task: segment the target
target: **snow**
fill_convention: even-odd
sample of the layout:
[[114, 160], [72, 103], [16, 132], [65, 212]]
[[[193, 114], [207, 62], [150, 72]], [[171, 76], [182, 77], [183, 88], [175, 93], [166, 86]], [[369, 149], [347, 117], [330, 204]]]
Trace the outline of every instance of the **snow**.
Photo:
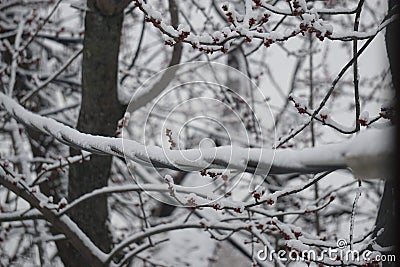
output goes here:
[[308, 13], [302, 15], [303, 19], [303, 22], [306, 24], [310, 24], [316, 19], [315, 16], [316, 15], [310, 14], [306, 14]]
[[322, 119], [324, 118], [327, 119], [325, 118], [329, 118], [329, 116], [330, 112], [328, 108], [325, 107], [321, 109], [319, 113], [319, 114]]
[[[111, 138], [81, 133], [52, 119], [37, 115], [25, 110], [6, 95], [0, 92], [0, 102], [18, 121], [34, 127], [43, 132], [51, 135], [62, 141], [91, 152], [122, 156], [122, 150], [127, 158], [140, 162], [154, 162], [165, 167], [175, 168], [180, 165], [185, 168], [189, 167], [200, 171], [211, 163], [213, 168], [222, 167], [228, 167], [243, 171], [248, 168], [247, 161], [256, 163], [254, 171], [258, 173], [268, 173], [307, 172], [319, 172], [325, 170], [350, 167], [347, 162], [351, 156], [352, 160], [360, 158], [373, 160], [377, 157], [388, 156], [394, 152], [387, 139], [380, 138], [383, 133], [390, 134], [394, 129], [371, 129], [350, 140], [345, 142], [300, 150], [284, 149], [275, 150], [266, 148], [261, 149], [255, 148], [226, 147], [208, 148], [201, 151], [193, 149], [177, 151], [171, 150], [167, 152], [167, 157], [162, 148], [153, 146], [144, 146], [133, 140], [123, 140], [119, 138]], [[200, 158], [196, 161], [188, 160], [194, 158]], [[306, 103], [300, 100], [303, 106]]]
[[[86, 134], [44, 117], [29, 112], [6, 96], [0, 95], [0, 107], [28, 127], [36, 128], [43, 134], [50, 135], [69, 146], [84, 150], [83, 155], [46, 162], [42, 173], [86, 159], [93, 153], [126, 157], [129, 165], [140, 166], [140, 172], [146, 184], [127, 184], [112, 185], [93, 191], [70, 203], [64, 198], [56, 205], [50, 205], [53, 201], [52, 197], [41, 197], [38, 187], [28, 189], [40, 200], [39, 204], [43, 208], [55, 209], [59, 206], [60, 212], [53, 212], [68, 219], [66, 212], [79, 203], [102, 194], [112, 194], [117, 199], [118, 193], [137, 192], [141, 191], [163, 193], [173, 192], [173, 196], [189, 205], [216, 203], [227, 209], [214, 211], [210, 206], [199, 209], [193, 209], [194, 214], [204, 213], [204, 219], [189, 220], [188, 225], [179, 219], [187, 214], [174, 215], [165, 219], [167, 226], [150, 226], [152, 233], [171, 239], [168, 243], [161, 245], [161, 249], [138, 254], [144, 258], [156, 256], [176, 260], [183, 264], [204, 265], [209, 264], [206, 255], [213, 255], [214, 241], [210, 242], [209, 233], [203, 229], [179, 229], [187, 227], [197, 228], [201, 225], [229, 230], [222, 233], [207, 228], [218, 238], [226, 237], [226, 232], [248, 227], [255, 228], [255, 222], [267, 224], [270, 220], [268, 216], [285, 216], [284, 224], [280, 219], [273, 219], [291, 239], [286, 244], [296, 250], [301, 250], [309, 247], [336, 247], [335, 241], [321, 241], [319, 236], [307, 233], [307, 225], [302, 229], [290, 223], [308, 210], [318, 209], [327, 197], [334, 196], [328, 192], [333, 190], [352, 177], [347, 172], [337, 171], [327, 176], [321, 189], [327, 196], [318, 203], [313, 201], [309, 190], [304, 191], [304, 203], [299, 203], [299, 208], [285, 207], [281, 212], [281, 197], [294, 191], [313, 181], [310, 174], [333, 169], [351, 168], [355, 177], [361, 179], [372, 178], [387, 179], [391, 178], [384, 168], [392, 157], [393, 149], [390, 145], [391, 135], [394, 130], [384, 124], [382, 129], [373, 129], [377, 124], [362, 128], [360, 133], [351, 137], [337, 134], [335, 143], [325, 144], [325, 140], [333, 140], [332, 134], [318, 131], [325, 128], [334, 131], [316, 121], [318, 132], [323, 136], [314, 147], [299, 149], [307, 141], [296, 143], [301, 145], [294, 149], [273, 149], [268, 146], [261, 148], [243, 148], [238, 146], [214, 147], [176, 151], [169, 151], [154, 145], [144, 145], [135, 140], [105, 137]], [[191, 21], [199, 34], [192, 33], [183, 41], [203, 49], [222, 49], [229, 50], [231, 43], [239, 43], [244, 38], [253, 39], [252, 44], [243, 44], [243, 54], [260, 42], [268, 40], [279, 41], [291, 35], [301, 22], [311, 25], [323, 34], [334, 32], [331, 39], [342, 39], [349, 42], [353, 37], [368, 38], [382, 29], [389, 22], [384, 22], [380, 27], [355, 32], [347, 30], [335, 21], [331, 24], [326, 23], [332, 16], [326, 16], [322, 13], [353, 12], [354, 8], [341, 7], [327, 8], [319, 8], [322, 4], [313, 9], [307, 10], [306, 0], [299, 1], [301, 8], [306, 12], [301, 20], [299, 16], [294, 16], [284, 1], [272, 7], [267, 0], [260, 2], [265, 6], [253, 10], [254, 2], [247, 0], [245, 13], [239, 5], [230, 4], [229, 9], [232, 13], [234, 24], [217, 24], [198, 30], [195, 21]], [[279, 174], [276, 178], [285, 184], [283, 188], [268, 182], [266, 187], [256, 186], [254, 193], [262, 195], [258, 201], [267, 203], [258, 205], [251, 192], [243, 192], [221, 199], [221, 194], [203, 187], [192, 187], [193, 184], [203, 185], [202, 177], [197, 172], [206, 166], [215, 172], [220, 171], [229, 175], [225, 182], [238, 172], [247, 171], [265, 177], [268, 173]], [[284, 98], [290, 82], [288, 60], [292, 55], [303, 56], [308, 52], [300, 51], [292, 51], [291, 41], [276, 45], [277, 50], [284, 48], [279, 53], [274, 50], [265, 54], [262, 48], [250, 58], [250, 74], [254, 71], [252, 64], [258, 60], [263, 61], [269, 65], [283, 87]], [[182, 24], [176, 29], [170, 25], [164, 14], [156, 11], [157, 7], [138, 1], [147, 13], [147, 17], [157, 20], [152, 33], [162, 30], [165, 42], [174, 44], [181, 33], [191, 30], [188, 25]], [[353, 113], [351, 119], [344, 119], [336, 112], [343, 106], [335, 106], [341, 99], [320, 110], [317, 117], [340, 130], [348, 132], [354, 131]], [[270, 9], [273, 22], [277, 22], [282, 17], [274, 12], [288, 16], [285, 30], [268, 31], [270, 25], [264, 24], [264, 32], [255, 32], [262, 27], [251, 28], [247, 22], [251, 19], [260, 19], [265, 11]], [[172, 176], [174, 172], [167, 169], [183, 169], [194, 172], [185, 178], [188, 184], [184, 185], [175, 185]], [[251, 233], [237, 232], [230, 240], [236, 240], [240, 247], [249, 250], [250, 246], [241, 244]], [[126, 113], [122, 119], [126, 127], [130, 119], [134, 125], [139, 122], [142, 113], [137, 112], [131, 119], [130, 113]], [[40, 215], [35, 209], [30, 211], [20, 210], [9, 216]], [[138, 226], [137, 231], [132, 235], [146, 242], [147, 227], [143, 232]], [[286, 181], [290, 173], [307, 173], [299, 179], [292, 179], [298, 182]], [[160, 172], [160, 177], [146, 170], [144, 166], [151, 166], [153, 163]], [[15, 156], [12, 161], [27, 161], [32, 157], [22, 154]], [[295, 99], [300, 108], [306, 109], [308, 104], [306, 99]], [[266, 237], [255, 231], [254, 236], [262, 242], [269, 243]], [[363, 111], [359, 120], [372, 120]], [[191, 50], [183, 56], [183, 61], [195, 54]], [[262, 81], [261, 86], [270, 91], [270, 83]], [[303, 82], [296, 82], [296, 90], [305, 90], [309, 88], [300, 88]], [[369, 106], [363, 107], [375, 115], [379, 114]], [[366, 246], [369, 241], [362, 236], [358, 239]], [[295, 128], [300, 119], [291, 124], [285, 123], [289, 127]], [[23, 179], [18, 176], [12, 182], [23, 183]], [[248, 213], [243, 211], [251, 211], [253, 218], [248, 223]], [[295, 202], [303, 192], [292, 195]], [[338, 236], [344, 232], [343, 228], [348, 229], [347, 224], [339, 230]], [[90, 241], [79, 234], [78, 238], [87, 241], [90, 248]], [[322, 44], [327, 46], [342, 42], [328, 42]], [[342, 202], [335, 203], [335, 209], [341, 208]], [[295, 232], [302, 232], [302, 236], [296, 239]], [[29, 207], [23, 204], [18, 203], [19, 209]], [[131, 249], [137, 249], [141, 246], [130, 244]], [[310, 122], [306, 114], [301, 119]], [[8, 214], [0, 214], [0, 218], [6, 218]], [[186, 252], [188, 260], [181, 260]], [[1, 46], [13, 47], [4, 42]], [[273, 229], [270, 224], [263, 229]], [[343, 64], [335, 58], [335, 64]], [[152, 69], [154, 65], [148, 64], [147, 68]], [[42, 36], [51, 36], [46, 31]], [[38, 183], [45, 181], [45, 175]], [[162, 232], [177, 229], [166, 234]], [[268, 140], [271, 145], [276, 140]], [[222, 219], [230, 223], [220, 223]], [[249, 195], [248, 200], [241, 197]], [[157, 235], [152, 241], [159, 240]], [[106, 256], [100, 253], [100, 259]], [[289, 18], [295, 23], [288, 23]], [[346, 127], [343, 123], [352, 124]], [[127, 167], [121, 164], [120, 169]], [[251, 173], [244, 178], [252, 177]], [[346, 84], [341, 88], [344, 92]], [[277, 266], [283, 266], [279, 261]]]
[[298, 0], [299, 3], [302, 9], [306, 11], [307, 9], [308, 11], [308, 8], [305, 0]]
[[369, 121], [369, 112], [367, 111], [363, 111], [360, 115], [359, 119], [362, 121], [364, 121], [366, 123], [370, 122]]
[[190, 27], [188, 25], [180, 24], [179, 23], [177, 30], [180, 32], [178, 33], [186, 32], [190, 32]]
[[292, 239], [287, 241], [286, 245], [291, 248], [300, 252], [305, 251], [306, 251], [310, 250], [310, 246], [304, 244], [299, 240]]
[[85, 249], [84, 253], [90, 254], [95, 262], [105, 262], [106, 258], [106, 254], [104, 253], [92, 243], [92, 242], [71, 219], [67, 215], [57, 217], [55, 210], [57, 206], [48, 202], [49, 198], [41, 193], [37, 192], [30, 194], [24, 190], [29, 186], [23, 182], [25, 181], [19, 181], [17, 185], [14, 186], [18, 189], [13, 189], [13, 187], [9, 184], [13, 184], [13, 177], [5, 172], [3, 168], [0, 168], [0, 183], [4, 186], [8, 188], [13, 191], [20, 190], [25, 193], [20, 195], [23, 199], [29, 203], [34, 207], [38, 208], [46, 219], [47, 219], [56, 226], [63, 230], [65, 235], [74, 240], [76, 246]]
[[[159, 250], [152, 254], [152, 257], [159, 260], [168, 261], [171, 266], [183, 265], [190, 266], [206, 266], [209, 262], [209, 257], [211, 257], [214, 251], [215, 241], [210, 240], [209, 236], [205, 234], [203, 230], [195, 229], [187, 229], [175, 232], [168, 234], [169, 241], [161, 246]], [[183, 251], [185, 255], [182, 257]]]
[[67, 205], [68, 203], [65, 197], [64, 197], [60, 200], [59, 204], [63, 205]]
[[174, 180], [173, 179], [170, 175], [166, 175], [165, 178], [164, 178], [167, 183], [173, 185], [174, 184]]

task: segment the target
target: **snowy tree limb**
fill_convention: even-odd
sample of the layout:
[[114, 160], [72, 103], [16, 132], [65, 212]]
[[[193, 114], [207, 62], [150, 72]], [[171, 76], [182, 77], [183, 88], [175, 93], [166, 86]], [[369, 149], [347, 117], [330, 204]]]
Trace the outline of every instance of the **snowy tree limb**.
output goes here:
[[30, 192], [27, 190], [27, 186], [23, 181], [19, 180], [13, 175], [11, 171], [7, 170], [2, 166], [0, 168], [0, 184], [12, 191], [25, 200], [33, 207], [40, 211], [44, 218], [65, 235], [74, 247], [95, 266], [103, 266], [103, 262], [105, 261], [106, 255], [94, 245], [90, 239], [86, 236], [72, 220], [66, 215], [59, 217], [56, 215], [56, 211], [47, 207], [47, 203], [48, 198], [44, 195], [38, 192]]
[[[259, 174], [278, 174], [299, 172], [304, 173], [315, 173], [337, 169], [352, 168], [364, 176], [363, 178], [386, 178], [382, 172], [385, 168], [381, 163], [392, 155], [394, 149], [391, 145], [391, 134], [393, 129], [379, 130], [375, 129], [366, 131], [352, 139], [336, 144], [325, 145], [301, 150], [257, 148], [246, 148], [225, 146], [200, 150], [193, 149], [187, 150], [165, 150], [161, 147], [151, 146], [145, 146], [135, 141], [108, 137], [98, 136], [82, 133], [50, 118], [43, 117], [28, 111], [4, 94], [0, 92], [0, 103], [6, 111], [22, 123], [54, 137], [66, 145], [98, 154], [111, 155], [121, 157], [125, 155], [128, 159], [160, 168], [167, 168], [176, 170], [197, 171], [207, 168], [232, 169]], [[368, 173], [363, 167], [365, 163], [370, 168]], [[199, 157], [200, 160], [192, 161], [188, 159]]]

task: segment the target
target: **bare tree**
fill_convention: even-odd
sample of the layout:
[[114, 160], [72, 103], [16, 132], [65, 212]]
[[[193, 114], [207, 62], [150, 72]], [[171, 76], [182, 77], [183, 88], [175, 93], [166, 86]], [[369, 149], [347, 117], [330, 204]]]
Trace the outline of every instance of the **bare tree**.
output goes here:
[[[255, 266], [286, 266], [289, 255], [314, 252], [318, 257], [302, 257], [304, 263], [325, 266], [373, 266], [378, 263], [393, 264], [393, 200], [392, 169], [394, 124], [397, 118], [394, 88], [398, 89], [397, 64], [392, 60], [397, 52], [391, 45], [397, 21], [398, 5], [393, 1], [284, 1], [250, 0], [225, 3], [213, 0], [195, 1], [89, 0], [85, 3], [65, 0], [0, 1], [0, 118], [0, 254], [0, 265], [87, 266], [222, 266], [251, 263]], [[321, 257], [328, 250], [351, 251], [371, 257], [350, 258], [343, 254]], [[375, 63], [375, 53], [383, 53], [385, 29], [389, 61]], [[286, 258], [272, 252], [280, 250], [286, 252]], [[262, 252], [271, 257], [262, 259]]]

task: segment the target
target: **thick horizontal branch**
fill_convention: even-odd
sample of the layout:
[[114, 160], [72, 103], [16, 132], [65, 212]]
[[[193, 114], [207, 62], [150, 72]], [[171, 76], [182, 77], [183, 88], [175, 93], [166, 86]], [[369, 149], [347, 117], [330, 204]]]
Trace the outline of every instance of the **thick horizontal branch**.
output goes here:
[[50, 118], [43, 117], [26, 110], [12, 99], [0, 92], [0, 105], [18, 121], [41, 132], [51, 135], [66, 145], [98, 154], [113, 155], [144, 164], [151, 165], [158, 168], [164, 168], [187, 171], [198, 171], [209, 168], [225, 169], [267, 175], [265, 174], [302, 173], [314, 173], [351, 167], [354, 171], [359, 172], [356, 176], [363, 175], [359, 178], [386, 178], [385, 163], [390, 159], [394, 149], [391, 145], [391, 136], [393, 129], [378, 130], [374, 129], [364, 131], [352, 139], [343, 142], [299, 150], [288, 149], [246, 148], [231, 146], [225, 146], [203, 149], [175, 150], [154, 146], [145, 146], [133, 140], [98, 136], [82, 133]]

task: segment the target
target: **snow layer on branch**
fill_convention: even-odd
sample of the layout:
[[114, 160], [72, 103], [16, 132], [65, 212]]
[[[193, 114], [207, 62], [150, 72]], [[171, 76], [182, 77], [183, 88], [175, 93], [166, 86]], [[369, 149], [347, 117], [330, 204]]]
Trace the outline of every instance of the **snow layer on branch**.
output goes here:
[[[391, 143], [391, 135], [395, 129], [391, 128], [381, 130], [373, 129], [364, 131], [352, 139], [339, 143], [319, 146], [302, 150], [258, 148], [244, 148], [232, 146], [224, 146], [199, 150], [195, 149], [183, 150], [170, 150], [155, 146], [145, 146], [133, 140], [123, 140], [119, 138], [114, 138], [98, 136], [82, 133], [52, 119], [38, 115], [26, 110], [8, 96], [0, 92], [0, 104], [13, 116], [19, 121], [42, 132], [49, 134], [67, 145], [99, 154], [109, 154], [121, 157], [125, 155], [131, 160], [163, 168], [192, 170], [197, 171], [206, 168], [225, 168], [261, 174], [271, 173], [276, 174], [300, 172], [305, 173], [316, 173], [328, 170], [340, 169], [349, 167], [353, 169], [356, 177], [367, 178], [387, 178], [388, 174], [384, 165], [381, 161], [390, 158], [395, 151]], [[199, 158], [196, 162], [188, 159]], [[369, 168], [369, 172], [365, 171], [365, 165]]]

